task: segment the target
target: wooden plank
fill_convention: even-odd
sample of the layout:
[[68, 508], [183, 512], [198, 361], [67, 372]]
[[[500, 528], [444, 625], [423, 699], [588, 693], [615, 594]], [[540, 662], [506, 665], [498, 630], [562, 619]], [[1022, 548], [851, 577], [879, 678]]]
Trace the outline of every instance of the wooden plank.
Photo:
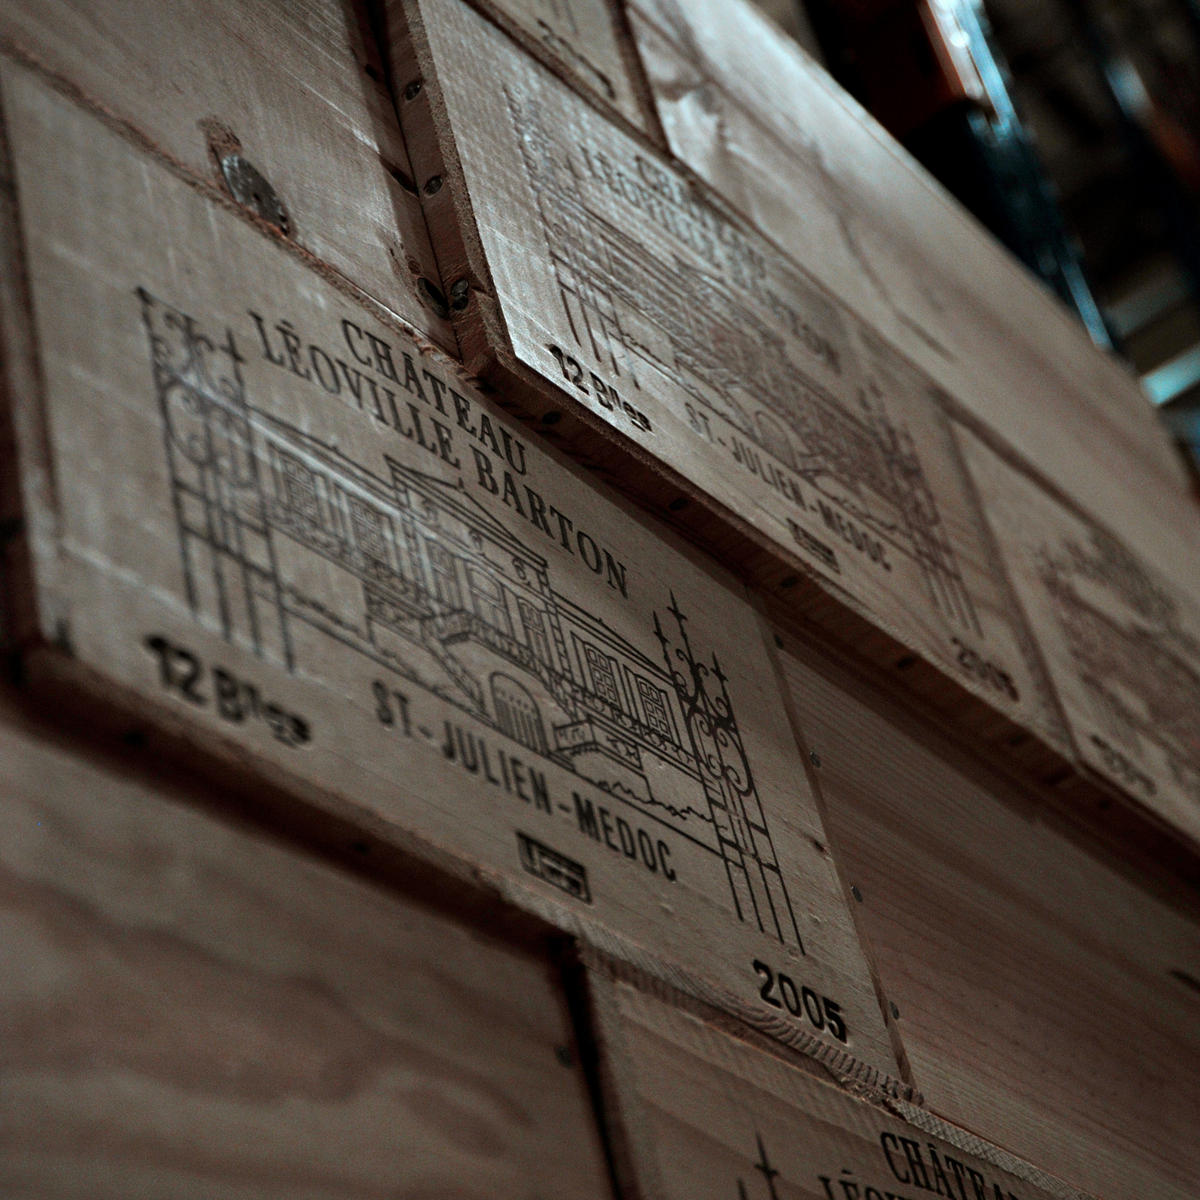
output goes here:
[[[31, 432], [21, 443], [39, 644], [26, 651], [25, 672], [48, 688], [56, 678], [174, 725], [199, 746], [299, 791], [333, 814], [425, 856], [448, 850], [464, 875], [658, 973], [679, 973], [775, 1031], [870, 1074], [894, 1069], [888, 1036], [810, 793], [756, 616], [743, 591], [602, 495], [482, 396], [453, 365], [379, 312], [357, 306], [230, 209], [214, 204], [17, 67], [3, 73], [45, 395], [15, 394], [19, 429], [44, 421], [44, 450]], [[787, 964], [844, 1011], [847, 1032], [817, 1031], [760, 1001], [755, 960]]]
[[[490, 276], [497, 312], [481, 301], [461, 314], [460, 339], [477, 371], [492, 359], [566, 389], [569, 405], [625, 437], [628, 451], [701, 500], [691, 527], [712, 544], [714, 523], [769, 551], [766, 575], [774, 585], [797, 569], [820, 584], [810, 608], [845, 638], [865, 644], [858, 623], [843, 629], [847, 613], [883, 630], [890, 637], [881, 653], [888, 665], [912, 652], [938, 665], [958, 696], [964, 688], [1056, 745], [1061, 734], [999, 581], [933, 383], [760, 234], [726, 211], [665, 158], [600, 117], [459, 0], [413, 0], [406, 8], [443, 147], [458, 219], [470, 223], [463, 254], [478, 280]], [[465, 65], [484, 60], [497, 63], [494, 85], [474, 78]], [[722, 542], [717, 547], [752, 568], [751, 557]]]
[[146, 0], [109, 0], [81, 5], [60, 0], [6, 7], [0, 14], [0, 43], [45, 67], [117, 120], [128, 123], [156, 149], [222, 190], [228, 189], [220, 160], [232, 154], [247, 160], [263, 175], [286, 209], [288, 236], [446, 348], [456, 344], [445, 314], [433, 312], [422, 278], [438, 284], [438, 271], [380, 58], [361, 3], [314, 0], [283, 4], [260, 0], [232, 5], [204, 0], [180, 9]]
[[398, 1186], [463, 1196], [491, 1186], [513, 1195], [539, 1195], [538, 1174], [551, 1169], [567, 1194], [591, 1197], [605, 1191], [599, 1151], [578, 1072], [565, 1071], [555, 1052], [572, 1041], [562, 1002], [545, 963], [507, 950], [266, 842], [190, 812], [155, 789], [78, 761], [71, 750], [6, 719], [1, 731], [6, 984], [0, 991], [6, 1039], [2, 1168], [6, 1196], [393, 1195]]
[[[897, 1101], [884, 1108], [863, 1101], [759, 1047], [625, 983], [596, 982], [614, 1126], [623, 1135], [620, 1159], [631, 1182], [629, 1193], [652, 1200], [910, 1200], [933, 1194], [947, 1200], [1081, 1200], [1083, 1193], [907, 1103]], [[1184, 1192], [1161, 1188], [1142, 1194], [1183, 1199]]]
[[636, 54], [632, 46], [622, 7], [614, 0], [471, 0], [479, 9], [540, 58], [583, 95], [612, 110], [635, 127], [647, 132], [656, 131], [652, 102], [641, 76]]
[[1146, 561], [1140, 544], [1122, 538], [1103, 522], [1066, 504], [963, 430], [964, 449], [1022, 605], [1041, 646], [1082, 760], [1196, 845], [1200, 845], [1200, 547], [1195, 532], [1175, 545], [1173, 578]]
[[555, 1194], [589, 1200], [609, 1194], [604, 1159], [557, 973], [534, 953], [511, 949], [244, 829], [228, 826], [194, 808], [194, 796], [80, 757], [75, 746], [19, 718], [8, 696], [0, 697], [0, 943], [5, 969], [0, 994], [4, 1081], [0, 1094], [0, 1189], [13, 1200], [214, 1200], [512, 1196], [535, 1200], [553, 1177]]
[[[746, 0], [635, 0], [630, 18], [671, 150], [873, 327], [930, 374], [960, 408], [1096, 513], [1144, 510], [1159, 528], [1167, 551], [1180, 523], [1195, 522], [1182, 463], [1129, 369], [1093, 347], [1079, 323], [804, 53], [776, 34]], [[1107, 484], [1132, 473], [1144, 481], [1142, 500]]]
[[1126, 846], [1106, 855], [1078, 839], [1067, 820], [1054, 820], [1044, 801], [1005, 781], [790, 639], [782, 660], [805, 740], [819, 758], [818, 788], [835, 854], [862, 901], [855, 906], [887, 996], [899, 1009], [898, 1029], [914, 1081], [931, 1110], [1102, 1196], [1194, 1196], [1200, 1179], [1200, 1147], [1193, 1133], [1200, 1123], [1200, 982], [1200, 913], [1193, 888], [1129, 865]]

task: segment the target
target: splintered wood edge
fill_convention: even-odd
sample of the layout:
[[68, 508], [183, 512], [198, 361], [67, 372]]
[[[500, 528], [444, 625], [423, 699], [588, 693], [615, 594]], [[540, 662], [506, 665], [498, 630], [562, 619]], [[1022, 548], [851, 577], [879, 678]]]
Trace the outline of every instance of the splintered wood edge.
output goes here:
[[924, 1132], [944, 1140], [990, 1165], [1033, 1185], [1057, 1200], [1097, 1200], [1093, 1193], [1085, 1192], [967, 1129], [950, 1123], [927, 1109], [918, 1107], [910, 1102], [899, 1098], [885, 1101], [882, 1106]]
[[870, 1106], [1034, 1186], [1056, 1200], [1092, 1200], [1096, 1198], [966, 1128], [951, 1123], [923, 1106], [924, 1098], [911, 1087], [900, 1092], [859, 1077], [844, 1077], [816, 1058], [792, 1054], [775, 1042], [739, 1025], [721, 1011], [710, 1009], [651, 980], [639, 979], [627, 966], [588, 952], [583, 957], [590, 1014], [600, 1052], [599, 1075], [604, 1110], [599, 1114], [622, 1183], [638, 1198], [664, 1195], [648, 1123], [639, 1109], [639, 1094], [617, 995], [617, 985], [626, 984], [783, 1063], [790, 1068], [839, 1087], [850, 1099]]
[[625, 983], [670, 1005], [700, 1018], [738, 1038], [802, 1066], [805, 1070], [832, 1081], [856, 1096], [897, 1099], [920, 1105], [924, 1098], [912, 1084], [860, 1061], [853, 1053], [789, 1025], [782, 1017], [777, 1021], [765, 1020], [752, 1005], [731, 1001], [722, 991], [658, 963], [651, 955], [640, 956], [643, 961], [635, 961], [628, 955], [617, 956], [597, 940], [580, 941], [580, 957], [591, 984], [600, 980], [601, 986]]
[[265, 768], [243, 744], [210, 732], [198, 735], [185, 715], [164, 710], [70, 657], [68, 648], [42, 646], [24, 655], [19, 692], [29, 710], [111, 748], [122, 743], [144, 749], [154, 763], [189, 772], [211, 790], [211, 805], [341, 864], [397, 893], [524, 945], [572, 945], [583, 963], [603, 963], [612, 977], [628, 980], [718, 1024], [801, 1053], [846, 1088], [920, 1100], [915, 1088], [783, 1018], [776, 1018], [721, 987], [660, 959], [658, 955], [627, 937], [515, 885], [511, 879], [276, 766]]
[[[853, 928], [867, 967], [901, 1078], [915, 1089], [915, 1079], [901, 1032], [891, 1013], [882, 975], [878, 969], [873, 944], [867, 934], [857, 904], [853, 903], [850, 882], [843, 873], [841, 856], [827, 846], [836, 879], [847, 904]], [[755, 606], [778, 692], [782, 695], [785, 712], [820, 820], [827, 839], [832, 825], [819, 774], [814, 768], [814, 763], [795, 699], [776, 646], [772, 645], [774, 637], [760, 600]]]

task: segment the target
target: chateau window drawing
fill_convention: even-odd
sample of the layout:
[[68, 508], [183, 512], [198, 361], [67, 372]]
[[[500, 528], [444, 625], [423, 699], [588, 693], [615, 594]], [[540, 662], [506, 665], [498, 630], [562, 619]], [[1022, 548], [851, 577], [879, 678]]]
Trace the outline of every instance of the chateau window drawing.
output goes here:
[[518, 609], [526, 638], [537, 660], [543, 664], [549, 664], [551, 660], [550, 645], [543, 616], [539, 609], [523, 598], [518, 597]]
[[674, 731], [670, 721], [666, 695], [663, 691], [639, 675], [635, 680], [647, 724], [666, 737], [674, 737]]
[[660, 652], [651, 655], [552, 585], [550, 564], [463, 488], [383, 455], [382, 475], [248, 402], [232, 333], [217, 344], [191, 318], [142, 291], [187, 601], [195, 617], [262, 657], [293, 671], [306, 653], [329, 638], [572, 773], [711, 854], [727, 879], [736, 918], [803, 952], [800, 934], [720, 664], [695, 653], [675, 597], [645, 639]]
[[888, 346], [855, 323], [866, 382], [849, 403], [836, 401], [802, 364], [807, 353], [826, 365], [848, 366], [851, 337], [845, 317], [794, 269], [780, 289], [813, 314], [812, 324], [783, 297], [767, 291], [776, 323], [752, 310], [745, 294], [764, 290], [761, 279], [744, 284], [733, 278], [737, 255], [732, 256], [726, 280], [708, 259], [709, 251], [690, 244], [710, 238], [707, 231], [689, 233], [691, 218], [681, 214], [672, 224], [680, 251], [666, 252], [664, 240], [641, 242], [630, 231], [637, 222], [616, 223], [592, 203], [588, 192], [599, 187], [587, 178], [580, 152], [553, 133], [537, 99], [506, 91], [508, 108], [566, 318], [578, 352], [621, 383], [636, 390], [650, 370], [683, 389], [689, 399], [729, 422], [746, 441], [796, 473], [836, 508], [889, 544], [894, 554], [911, 559], [925, 583], [929, 604], [958, 627], [981, 633], [978, 617], [911, 433], [889, 413], [885, 398], [890, 391], [932, 386], [917, 378]]
[[471, 567], [468, 572], [475, 612], [485, 623], [498, 630], [508, 631], [510, 623], [505, 606], [503, 588], [499, 582], [477, 567]]
[[297, 459], [281, 451], [277, 455], [282, 481], [282, 499], [298, 520], [315, 527], [322, 526], [321, 508], [315, 473], [306, 467]]
[[458, 562], [454, 555], [432, 539], [426, 539], [426, 547], [433, 579], [433, 590], [435, 598], [452, 610], [462, 609], [461, 592], [458, 576]]
[[392, 570], [390, 523], [381, 511], [352, 495], [345, 499], [354, 536], [354, 544], [365, 563], [381, 574]]
[[621, 697], [618, 689], [616, 675], [613, 664], [609, 658], [596, 647], [588, 643], [583, 643], [582, 647], [595, 693], [615, 707], [621, 707]]

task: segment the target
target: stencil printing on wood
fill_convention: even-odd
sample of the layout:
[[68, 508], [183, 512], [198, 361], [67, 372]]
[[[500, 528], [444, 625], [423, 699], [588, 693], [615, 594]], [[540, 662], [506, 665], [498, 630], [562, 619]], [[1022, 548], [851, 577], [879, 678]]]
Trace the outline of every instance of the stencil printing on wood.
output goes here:
[[[44, 425], [44, 458], [33, 436], [21, 445], [35, 583], [28, 675], [61, 673], [185, 731], [195, 742], [300, 789], [317, 790], [314, 803], [423, 853], [450, 851], [462, 869], [550, 919], [654, 970], [692, 979], [776, 1034], [871, 1073], [894, 1071], [886, 1033], [753, 611], [740, 589], [599, 493], [474, 390], [452, 364], [345, 297], [232, 211], [215, 205], [18, 68], [3, 76], [45, 391], [15, 396], [19, 426]], [[789, 963], [840, 1017], [816, 1023], [762, 1003], [754, 962]], [[105, 198], [84, 228], [74, 219], [83, 187]]]
[[1045, 657], [1082, 761], [1190, 840], [1200, 846], [1200, 599], [1200, 556], [1187, 541], [1177, 546], [1174, 579], [1167, 577], [1101, 521], [1065, 505], [963, 430], [960, 436], [1008, 570]]
[[1083, 1193], [993, 1146], [899, 1100], [879, 1109], [691, 1014], [626, 984], [593, 977], [617, 1158], [647, 1200], [881, 1200], [920, 1200], [924, 1196], [963, 1200], [1087, 1200]]
[[[1137, 514], [1156, 525], [1168, 556], [1180, 522], [1191, 523], [1183, 465], [1129, 369], [1092, 345], [1080, 323], [1051, 296], [814, 62], [741, 0], [636, 0], [630, 18], [671, 151], [830, 288], [841, 300], [937, 380], [956, 405], [1095, 513]], [[1144, 481], [1145, 501], [1112, 483], [1132, 470]]]
[[[705, 506], [790, 567], [802, 565], [828, 595], [939, 666], [946, 676], [1055, 744], [1062, 738], [1010, 613], [932, 382], [810, 276], [648, 146], [607, 122], [460, 0], [415, 0], [407, 6], [459, 219], [469, 223], [462, 243], [476, 278], [490, 277], [500, 314], [490, 321], [488, 304], [474, 305], [460, 316], [460, 329], [486, 322], [489, 347], [472, 366], [490, 357], [551, 383], [634, 446], [630, 453], [687, 482]], [[501, 65], [493, 84], [472, 79], [465, 64], [486, 59]]]

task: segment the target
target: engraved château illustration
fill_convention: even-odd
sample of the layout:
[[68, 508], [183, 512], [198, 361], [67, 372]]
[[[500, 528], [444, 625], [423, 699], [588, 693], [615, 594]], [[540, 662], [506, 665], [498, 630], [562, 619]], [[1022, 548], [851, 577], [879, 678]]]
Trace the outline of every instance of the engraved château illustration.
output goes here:
[[800, 934], [720, 663], [693, 646], [685, 613], [675, 599], [653, 618], [653, 652], [647, 653], [553, 586], [550, 563], [469, 494], [461, 479], [451, 483], [382, 454], [384, 473], [372, 472], [334, 447], [250, 404], [233, 335], [210, 339], [195, 319], [141, 290], [188, 604], [194, 615], [216, 623], [223, 636], [295, 672], [307, 638], [330, 639], [443, 701], [713, 854], [726, 876], [737, 918], [802, 951]]
[[[837, 307], [772, 248], [737, 230], [704, 204], [684, 194], [684, 183], [639, 155], [634, 164], [616, 164], [600, 148], [568, 144], [556, 134], [540, 99], [505, 90], [508, 111], [540, 222], [565, 318], [579, 354], [634, 390], [653, 371], [678, 385], [691, 400], [730, 424], [744, 440], [804, 480], [840, 515], [915, 564], [932, 607], [959, 628], [980, 631], [975, 607], [912, 433], [889, 412], [888, 396], [901, 390], [932, 387], [874, 335]], [[839, 573], [837, 550], [806, 532], [802, 544], [829, 572]], [[619, 223], [618, 212], [639, 209], [636, 218]], [[829, 388], [843, 389], [852, 399], [836, 400]]]
[[1050, 601], [1074, 667], [1090, 703], [1094, 719], [1110, 745], [1140, 761], [1147, 743], [1158, 747], [1174, 782], [1194, 799], [1200, 800], [1200, 679], [1195, 664], [1200, 663], [1200, 641], [1184, 628], [1178, 603], [1147, 571], [1134, 555], [1116, 539], [1093, 526], [1086, 540], [1065, 539], [1054, 547], [1043, 545], [1036, 557], [1038, 573]]

